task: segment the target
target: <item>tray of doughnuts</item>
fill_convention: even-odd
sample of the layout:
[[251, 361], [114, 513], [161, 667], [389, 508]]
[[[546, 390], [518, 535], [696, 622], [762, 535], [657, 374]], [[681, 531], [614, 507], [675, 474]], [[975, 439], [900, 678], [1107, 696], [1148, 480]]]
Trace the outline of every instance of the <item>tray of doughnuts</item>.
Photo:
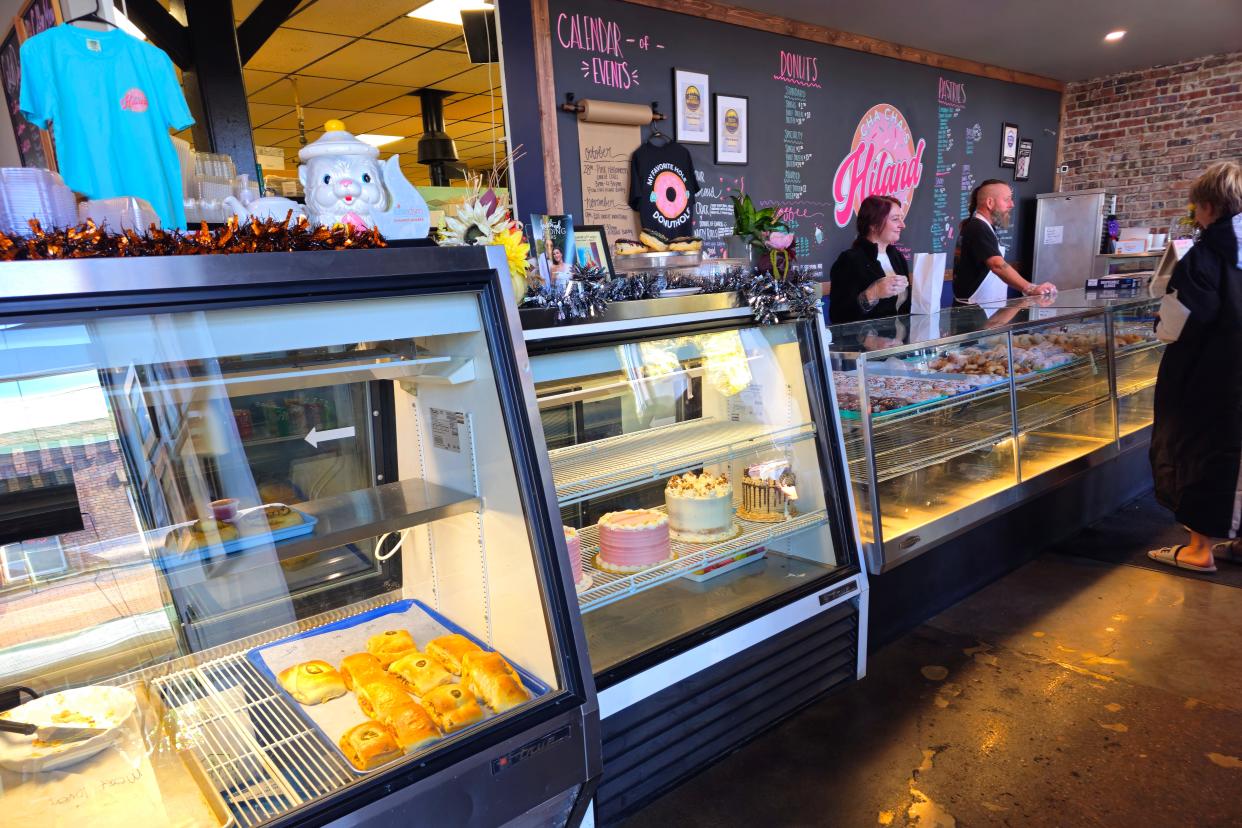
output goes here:
[[549, 692], [548, 686], [518, 664], [418, 600], [404, 600], [250, 650], [245, 657], [274, 685], [296, 712], [336, 748], [357, 773], [368, 773], [399, 758], [428, 749], [443, 739], [476, 726]]

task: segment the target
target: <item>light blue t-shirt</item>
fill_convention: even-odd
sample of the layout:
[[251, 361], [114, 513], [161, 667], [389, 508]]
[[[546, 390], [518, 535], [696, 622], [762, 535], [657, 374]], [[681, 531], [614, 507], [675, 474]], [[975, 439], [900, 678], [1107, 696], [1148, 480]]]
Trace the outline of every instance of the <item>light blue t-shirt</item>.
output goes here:
[[185, 228], [180, 164], [168, 130], [180, 130], [194, 123], [170, 59], [163, 51], [120, 30], [95, 31], [64, 24], [48, 30], [22, 43], [20, 108], [30, 121], [44, 128], [51, 121], [60, 173], [69, 187], [93, 199], [130, 196], [146, 199], [158, 214], [164, 228]]

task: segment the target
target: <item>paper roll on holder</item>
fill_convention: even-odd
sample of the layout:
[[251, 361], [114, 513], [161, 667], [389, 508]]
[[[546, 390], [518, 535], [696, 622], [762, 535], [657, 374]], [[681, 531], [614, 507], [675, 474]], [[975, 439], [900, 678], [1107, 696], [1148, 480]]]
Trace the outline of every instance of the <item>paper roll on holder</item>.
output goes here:
[[[580, 113], [584, 111], [584, 104], [576, 100], [574, 92], [565, 92], [565, 102], [561, 104], [559, 108], [563, 111], [573, 113]], [[658, 101], [652, 101], [650, 105], [653, 122], [666, 120], [667, 116], [658, 111]]]

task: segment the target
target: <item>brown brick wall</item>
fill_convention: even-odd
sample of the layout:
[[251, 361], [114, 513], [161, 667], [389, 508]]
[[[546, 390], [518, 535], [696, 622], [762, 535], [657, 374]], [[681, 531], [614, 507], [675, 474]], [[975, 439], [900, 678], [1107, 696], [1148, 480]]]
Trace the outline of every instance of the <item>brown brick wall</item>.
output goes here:
[[1123, 227], [1142, 226], [1166, 228], [1185, 207], [1190, 182], [1210, 163], [1219, 159], [1242, 159], [1242, 51], [1067, 84], [1062, 127], [1062, 160], [1070, 169], [1061, 179], [1060, 190], [1077, 190], [1103, 187], [1118, 195], [1118, 216]]

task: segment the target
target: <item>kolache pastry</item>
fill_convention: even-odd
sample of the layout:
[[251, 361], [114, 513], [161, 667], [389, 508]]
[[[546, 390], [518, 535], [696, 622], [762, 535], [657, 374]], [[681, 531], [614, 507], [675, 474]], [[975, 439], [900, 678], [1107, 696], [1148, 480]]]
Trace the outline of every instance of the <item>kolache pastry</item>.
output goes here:
[[355, 653], [344, 658], [339, 671], [346, 686], [350, 690], [354, 690], [367, 680], [384, 676], [386, 674], [383, 666], [375, 656], [369, 653]]
[[413, 701], [408, 701], [393, 711], [388, 725], [394, 734], [397, 745], [407, 754], [439, 739], [441, 735], [438, 727], [427, 711], [419, 704]]
[[369, 770], [402, 755], [402, 751], [391, 731], [377, 721], [367, 721], [351, 728], [342, 735], [339, 741], [339, 746], [349, 762], [355, 767], [361, 770]]
[[489, 707], [498, 713], [517, 707], [528, 699], [529, 695], [524, 687], [518, 674], [499, 653], [493, 652], [466, 653], [463, 659], [463, 684]]
[[305, 705], [315, 705], [344, 695], [348, 690], [340, 673], [329, 663], [319, 660], [315, 660], [297, 664], [280, 672], [278, 679], [281, 686], [298, 702]]
[[673, 476], [666, 484], [665, 494], [670, 536], [679, 540], [699, 543], [719, 541], [730, 537], [737, 532], [733, 520], [733, 487], [726, 475], [688, 473]]
[[422, 696], [439, 686], [452, 683], [454, 676], [437, 660], [416, 650], [405, 653], [388, 667], [389, 672], [403, 680], [411, 691], [417, 695]]
[[300, 525], [304, 522], [303, 516], [297, 511], [283, 504], [268, 504], [248, 512], [238, 521], [244, 530], [257, 532], [287, 528]]
[[229, 522], [212, 519], [199, 519], [188, 525], [175, 530], [168, 537], [177, 551], [186, 552], [220, 545], [239, 538], [240, 534], [237, 527]]
[[613, 573], [626, 574], [637, 572], [672, 559], [668, 518], [665, 514], [649, 509], [629, 509], [604, 514], [598, 522], [600, 550], [595, 559], [596, 567]]
[[373, 678], [360, 685], [355, 685], [354, 692], [359, 707], [367, 717], [388, 724], [397, 707], [410, 701], [410, 697], [403, 684], [393, 676], [385, 675]]
[[427, 654], [439, 661], [441, 665], [451, 673], [458, 676], [462, 675], [461, 660], [466, 653], [482, 651], [480, 647], [465, 636], [458, 634], [449, 634], [431, 640], [427, 645], [425, 650]]
[[776, 460], [753, 465], [747, 468], [742, 480], [742, 503], [738, 510], [739, 516], [747, 520], [762, 522], [780, 522], [797, 513], [792, 504], [797, 498], [796, 479], [786, 460]]
[[382, 666], [386, 668], [404, 654], [416, 649], [416, 645], [408, 630], [388, 630], [370, 637], [367, 642], [367, 651], [376, 657]]
[[445, 734], [454, 732], [482, 719], [484, 714], [471, 691], [460, 684], [439, 686], [421, 698], [421, 703], [431, 717]]

